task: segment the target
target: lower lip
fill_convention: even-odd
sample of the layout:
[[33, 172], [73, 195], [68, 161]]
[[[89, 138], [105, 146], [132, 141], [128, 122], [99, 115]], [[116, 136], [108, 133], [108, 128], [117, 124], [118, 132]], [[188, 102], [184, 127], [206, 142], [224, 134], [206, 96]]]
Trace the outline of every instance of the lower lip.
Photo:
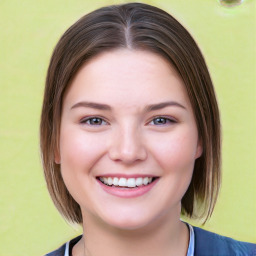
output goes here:
[[123, 188], [108, 186], [104, 184], [99, 180], [97, 179], [98, 182], [103, 190], [108, 193], [115, 196], [125, 198], [129, 198], [138, 197], [143, 195], [150, 191], [155, 185], [158, 182], [159, 178], [158, 178], [148, 185], [141, 186], [133, 188]]

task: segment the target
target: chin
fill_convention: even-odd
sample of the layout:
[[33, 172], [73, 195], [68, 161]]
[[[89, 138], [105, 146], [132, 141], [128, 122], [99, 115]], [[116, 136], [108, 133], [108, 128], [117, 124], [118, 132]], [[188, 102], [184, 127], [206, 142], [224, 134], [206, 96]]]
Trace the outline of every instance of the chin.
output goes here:
[[[134, 211], [130, 210], [129, 212], [125, 212], [119, 211], [119, 215], [115, 212], [110, 215], [106, 215], [101, 218], [106, 224], [114, 228], [121, 230], [139, 231], [148, 230], [155, 227], [159, 225], [163, 219], [167, 219], [161, 213], [155, 212], [151, 209], [151, 210], [146, 211]], [[165, 216], [168, 217], [170, 216]]]
[[130, 218], [126, 218], [128, 219], [115, 220], [111, 222], [108, 222], [108, 224], [114, 228], [122, 230], [137, 230], [142, 229], [148, 226], [150, 222], [146, 222], [144, 219], [144, 221], [132, 219]]
[[[148, 216], [148, 214], [143, 211], [143, 212], [130, 211], [128, 212], [119, 211], [115, 211], [106, 215], [106, 211], [103, 216], [100, 216], [101, 220], [107, 225], [121, 230], [134, 230], [141, 229], [149, 225], [153, 220], [153, 216]], [[119, 212], [118, 213], [118, 214], [115, 213]]]

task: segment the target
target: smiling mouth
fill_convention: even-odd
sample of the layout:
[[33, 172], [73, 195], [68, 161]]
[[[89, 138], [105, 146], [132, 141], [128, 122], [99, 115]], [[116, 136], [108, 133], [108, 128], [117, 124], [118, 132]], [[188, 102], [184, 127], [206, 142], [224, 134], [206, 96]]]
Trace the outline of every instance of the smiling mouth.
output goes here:
[[114, 177], [97, 177], [98, 180], [102, 183], [110, 187], [123, 188], [130, 188], [143, 187], [148, 185], [152, 183], [157, 179], [160, 177], [144, 177], [132, 178], [128, 178], [120, 177], [122, 178]]

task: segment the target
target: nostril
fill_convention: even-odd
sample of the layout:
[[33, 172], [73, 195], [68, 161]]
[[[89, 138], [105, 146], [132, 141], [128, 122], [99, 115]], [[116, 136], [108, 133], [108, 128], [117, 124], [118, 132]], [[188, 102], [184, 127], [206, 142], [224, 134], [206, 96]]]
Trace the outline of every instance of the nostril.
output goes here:
[[117, 152], [112, 152], [114, 151], [109, 152], [109, 156], [111, 160], [115, 161], [122, 162], [125, 164], [132, 164], [139, 161], [144, 161], [147, 157], [147, 156], [146, 152], [139, 152], [125, 151], [124, 150]]

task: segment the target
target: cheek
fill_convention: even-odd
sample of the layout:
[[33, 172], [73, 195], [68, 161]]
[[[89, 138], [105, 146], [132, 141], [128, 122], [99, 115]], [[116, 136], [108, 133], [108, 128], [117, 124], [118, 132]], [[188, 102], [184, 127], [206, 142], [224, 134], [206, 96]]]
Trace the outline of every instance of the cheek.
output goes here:
[[96, 136], [89, 136], [83, 131], [76, 130], [71, 127], [70, 129], [66, 128], [61, 130], [60, 139], [60, 151], [61, 173], [65, 184], [68, 190], [74, 199], [80, 204], [84, 201], [88, 202], [89, 198], [88, 195], [88, 191], [92, 190], [92, 179], [95, 179], [92, 172], [92, 168], [102, 156], [104, 148], [103, 142]]
[[197, 140], [192, 137], [188, 135], [182, 136], [171, 136], [164, 141], [163, 143], [159, 143], [156, 149], [155, 158], [160, 166], [163, 172], [162, 174], [165, 179], [163, 181], [163, 185], [161, 189], [161, 193], [166, 193], [166, 191], [169, 191], [169, 195], [164, 203], [164, 204], [169, 205], [173, 205], [173, 200], [177, 204], [179, 203], [187, 190], [192, 178], [194, 168], [195, 158], [197, 146]]
[[191, 136], [187, 134], [183, 135], [177, 135], [170, 136], [166, 138], [160, 143], [156, 144], [155, 150], [157, 157], [158, 160], [161, 165], [165, 165], [165, 167], [174, 168], [178, 168], [178, 169], [183, 167], [186, 169], [185, 167], [193, 167], [195, 159], [196, 159], [197, 147], [197, 137], [195, 136]]
[[92, 136], [87, 136], [85, 132], [70, 129], [66, 129], [61, 132], [60, 141], [60, 150], [61, 166], [64, 173], [65, 171], [65, 175], [75, 175], [73, 174], [81, 175], [84, 173], [89, 173], [91, 168], [100, 158], [104, 154], [104, 149], [103, 140], [99, 139], [96, 134]]

